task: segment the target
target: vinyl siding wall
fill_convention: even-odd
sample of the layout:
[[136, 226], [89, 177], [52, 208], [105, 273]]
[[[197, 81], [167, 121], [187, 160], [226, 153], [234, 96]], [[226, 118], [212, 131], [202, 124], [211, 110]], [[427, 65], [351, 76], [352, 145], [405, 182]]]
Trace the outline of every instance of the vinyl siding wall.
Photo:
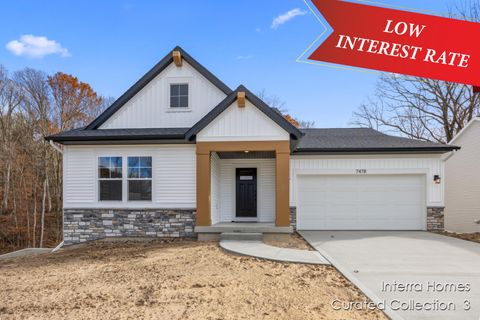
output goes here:
[[480, 172], [479, 168], [480, 158], [480, 120], [476, 120], [452, 143], [462, 148], [446, 161], [446, 197], [445, 220], [445, 229], [450, 231], [467, 233], [480, 232], [480, 224], [473, 222], [480, 219]]
[[393, 156], [385, 155], [339, 156], [332, 155], [326, 156], [310, 155], [312, 156], [292, 156], [290, 170], [290, 206], [296, 206], [298, 194], [297, 193], [297, 176], [300, 174], [347, 174], [352, 175], [357, 174], [357, 169], [366, 169], [368, 174], [420, 174], [425, 176], [427, 206], [444, 206], [444, 181], [440, 184], [435, 184], [433, 180], [434, 175], [439, 175], [444, 178], [444, 164], [440, 155], [397, 155]]
[[[64, 167], [64, 208], [196, 208], [196, 180], [195, 149], [194, 145], [181, 146], [163, 145], [147, 146], [65, 146], [63, 159]], [[152, 156], [152, 201], [127, 201], [126, 174], [127, 156]], [[124, 178], [123, 187], [123, 201], [98, 201], [98, 160], [100, 156], [123, 156]]]

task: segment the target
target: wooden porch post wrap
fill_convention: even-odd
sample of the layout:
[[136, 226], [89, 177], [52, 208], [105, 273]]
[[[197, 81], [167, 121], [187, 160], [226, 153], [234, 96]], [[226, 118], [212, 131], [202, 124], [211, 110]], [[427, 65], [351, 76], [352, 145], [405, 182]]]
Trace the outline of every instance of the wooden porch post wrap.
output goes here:
[[281, 227], [290, 226], [290, 219], [289, 196], [289, 172], [290, 156], [290, 152], [280, 151], [276, 150], [276, 220], [275, 222], [276, 226]]
[[210, 152], [200, 152], [197, 147], [196, 162], [196, 201], [197, 205], [196, 220], [196, 226], [211, 226], [210, 200], [211, 202], [211, 179]]

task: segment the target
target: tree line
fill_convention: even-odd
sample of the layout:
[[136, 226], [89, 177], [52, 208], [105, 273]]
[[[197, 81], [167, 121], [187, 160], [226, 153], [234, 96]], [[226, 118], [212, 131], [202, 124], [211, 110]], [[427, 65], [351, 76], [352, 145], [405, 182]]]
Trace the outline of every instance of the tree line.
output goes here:
[[88, 83], [84, 83], [74, 76], [60, 72], [50, 75], [42, 71], [29, 68], [10, 73], [1, 65], [0, 68], [0, 252], [26, 247], [42, 247], [56, 245], [62, 238], [62, 156], [43, 138], [61, 131], [84, 126], [98, 115], [112, 99], [103, 97], [96, 93]]

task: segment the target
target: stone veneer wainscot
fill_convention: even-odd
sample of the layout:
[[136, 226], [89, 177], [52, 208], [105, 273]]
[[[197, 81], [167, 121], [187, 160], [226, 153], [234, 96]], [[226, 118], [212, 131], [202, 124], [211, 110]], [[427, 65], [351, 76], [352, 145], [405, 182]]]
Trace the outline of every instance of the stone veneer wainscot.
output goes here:
[[196, 236], [194, 232], [196, 209], [64, 209], [64, 244], [67, 245], [101, 239], [111, 237], [185, 237], [192, 238]]

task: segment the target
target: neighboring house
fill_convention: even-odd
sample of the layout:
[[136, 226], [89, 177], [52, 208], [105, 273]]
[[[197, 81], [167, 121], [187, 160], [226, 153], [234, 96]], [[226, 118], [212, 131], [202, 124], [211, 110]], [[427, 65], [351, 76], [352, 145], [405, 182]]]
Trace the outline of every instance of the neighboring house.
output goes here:
[[445, 222], [445, 230], [466, 233], [480, 232], [480, 173], [479, 169], [480, 165], [480, 118], [473, 118], [463, 130], [456, 135], [452, 141], [456, 145], [461, 146], [461, 150], [456, 151], [447, 158], [446, 163], [446, 199]]
[[233, 91], [180, 48], [176, 47], [95, 120], [84, 128], [60, 133], [46, 138], [52, 142], [63, 144], [63, 174], [64, 242], [69, 244], [107, 237], [130, 236], [171, 237], [208, 237], [223, 231], [291, 232], [295, 228], [303, 230], [414, 230], [443, 229], [444, 187], [440, 181], [444, 174], [443, 154], [456, 148], [451, 146], [390, 136], [365, 128], [341, 129], [297, 129], [242, 85]]

